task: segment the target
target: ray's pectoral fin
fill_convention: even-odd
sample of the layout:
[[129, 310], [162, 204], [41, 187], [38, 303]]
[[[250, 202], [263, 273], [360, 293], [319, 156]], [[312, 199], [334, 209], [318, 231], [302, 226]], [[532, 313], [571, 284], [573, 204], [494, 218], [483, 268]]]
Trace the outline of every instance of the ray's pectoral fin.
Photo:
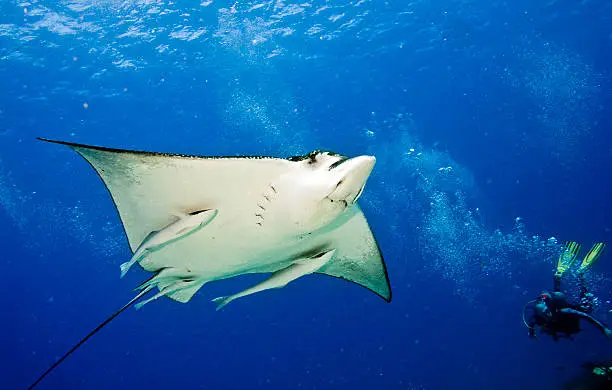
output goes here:
[[152, 232], [145, 238], [129, 261], [121, 264], [121, 277], [124, 277], [133, 264], [140, 261], [151, 253], [160, 249], [174, 242], [190, 235], [212, 222], [218, 213], [218, 209], [208, 209], [189, 213], [173, 212], [172, 214], [178, 219], [160, 230]]
[[316, 272], [320, 274], [324, 274], [349, 281], [362, 286], [370, 290], [390, 303], [392, 296], [391, 289], [385, 265], [378, 250], [372, 250], [371, 252], [362, 254], [362, 257], [356, 256], [337, 256], [318, 270]]
[[331, 260], [335, 252], [335, 249], [315, 255], [311, 257], [296, 260], [289, 266], [273, 273], [268, 279], [252, 287], [233, 295], [220, 297], [211, 300], [217, 304], [217, 310], [219, 310], [235, 299], [250, 295], [262, 291], [275, 288], [281, 288], [285, 286], [289, 283], [303, 276], [316, 272]]
[[346, 214], [347, 221], [343, 222], [342, 227], [332, 234], [333, 246], [337, 251], [336, 255], [316, 272], [320, 274], [324, 274], [349, 281], [366, 288], [373, 292], [389, 303], [392, 299], [392, 292], [386, 266], [378, 244], [362, 211], [358, 206], [354, 205], [352, 211]]

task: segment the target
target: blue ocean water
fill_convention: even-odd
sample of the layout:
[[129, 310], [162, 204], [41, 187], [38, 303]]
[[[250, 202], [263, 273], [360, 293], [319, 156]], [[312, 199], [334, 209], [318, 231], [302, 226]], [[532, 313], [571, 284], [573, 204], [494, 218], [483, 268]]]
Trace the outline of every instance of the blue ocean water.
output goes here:
[[[551, 286], [554, 263], [564, 240], [578, 240], [586, 249], [596, 241], [611, 242], [612, 92], [612, 3], [601, 0], [575, 2], [491, 1], [290, 1], [44, 0], [5, 0], [0, 3], [0, 263], [3, 267], [0, 389], [23, 389], [84, 335], [134, 296], [133, 289], [149, 276], [138, 268], [119, 280], [119, 267], [131, 254], [109, 195], [88, 164], [67, 148], [36, 141], [36, 136], [102, 146], [199, 155], [302, 155], [314, 149], [330, 149], [348, 156], [373, 153], [378, 161], [360, 201], [386, 259], [394, 300], [389, 304], [362, 287], [314, 274], [280, 289], [240, 299], [218, 313], [209, 299], [255, 285], [260, 276], [246, 276], [207, 285], [186, 305], [162, 298], [138, 311], [129, 309], [83, 346], [41, 383], [39, 389], [251, 389], [520, 389], [557, 389], [580, 372], [582, 363], [612, 358], [611, 344], [589, 325], [573, 340], [530, 339], [520, 317], [523, 305]], [[608, 249], [587, 279], [599, 300], [596, 316], [610, 324], [612, 255]], [[575, 278], [563, 285], [575, 296]]]

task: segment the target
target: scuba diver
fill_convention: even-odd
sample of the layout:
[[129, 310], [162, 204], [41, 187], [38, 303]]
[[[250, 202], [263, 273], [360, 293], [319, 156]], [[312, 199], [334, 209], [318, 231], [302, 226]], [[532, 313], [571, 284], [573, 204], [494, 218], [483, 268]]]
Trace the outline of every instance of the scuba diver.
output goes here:
[[[523, 310], [523, 322], [529, 329], [529, 336], [535, 339], [538, 326], [542, 332], [551, 335], [556, 342], [562, 336], [572, 339], [571, 336], [580, 332], [580, 320], [583, 319], [597, 327], [606, 337], [612, 339], [612, 331], [600, 321], [590, 315], [594, 308], [595, 296], [587, 291], [584, 274], [599, 258], [605, 246], [605, 243], [596, 243], [587, 254], [578, 268], [577, 273], [580, 285], [580, 302], [576, 304], [569, 303], [565, 294], [561, 290], [561, 279], [565, 273], [574, 263], [580, 250], [580, 245], [575, 242], [568, 242], [565, 249], [559, 257], [556, 271], [554, 275], [554, 286], [553, 291], [545, 291], [538, 298], [527, 303]], [[526, 313], [530, 308], [531, 312], [530, 318], [526, 320]]]

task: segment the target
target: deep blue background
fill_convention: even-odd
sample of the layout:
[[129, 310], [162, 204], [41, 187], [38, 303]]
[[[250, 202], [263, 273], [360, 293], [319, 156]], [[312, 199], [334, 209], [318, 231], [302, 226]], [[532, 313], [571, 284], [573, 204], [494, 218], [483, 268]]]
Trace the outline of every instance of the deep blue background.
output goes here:
[[[148, 276], [140, 269], [119, 280], [119, 266], [130, 254], [110, 197], [89, 166], [68, 149], [35, 141], [36, 136], [107, 146], [202, 155], [255, 154], [288, 156], [326, 147], [347, 155], [372, 153], [379, 159], [361, 202], [386, 258], [395, 298], [389, 305], [366, 290], [332, 278], [312, 275], [279, 290], [239, 300], [217, 314], [208, 299], [243, 289], [260, 279], [252, 276], [206, 285], [187, 306], [161, 299], [139, 311], [129, 310], [97, 335], [41, 384], [39, 388], [200, 388], [204, 389], [451, 388], [554, 389], [577, 373], [582, 362], [612, 357], [610, 346], [590, 327], [573, 341], [529, 340], [520, 318], [522, 305], [549, 285], [557, 247], [546, 239], [577, 240], [586, 245], [611, 238], [612, 98], [612, 5], [604, 0], [582, 2], [534, 1], [302, 2], [237, 3], [188, 1], [4, 1], [0, 3], [0, 245], [2, 321], [0, 327], [0, 388], [23, 388], [71, 345], [133, 296], [132, 289]], [[597, 314], [610, 323], [610, 253], [594, 268], [591, 283], [601, 301]]]

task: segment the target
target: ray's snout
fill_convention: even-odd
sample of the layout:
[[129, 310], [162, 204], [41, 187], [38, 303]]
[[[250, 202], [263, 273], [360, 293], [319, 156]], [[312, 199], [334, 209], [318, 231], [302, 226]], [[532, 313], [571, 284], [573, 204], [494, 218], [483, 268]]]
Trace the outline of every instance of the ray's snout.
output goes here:
[[332, 171], [337, 175], [337, 187], [328, 197], [334, 200], [344, 200], [349, 203], [354, 203], [359, 198], [375, 164], [376, 160], [374, 156], [367, 156], [363, 155], [349, 159], [334, 167]]

